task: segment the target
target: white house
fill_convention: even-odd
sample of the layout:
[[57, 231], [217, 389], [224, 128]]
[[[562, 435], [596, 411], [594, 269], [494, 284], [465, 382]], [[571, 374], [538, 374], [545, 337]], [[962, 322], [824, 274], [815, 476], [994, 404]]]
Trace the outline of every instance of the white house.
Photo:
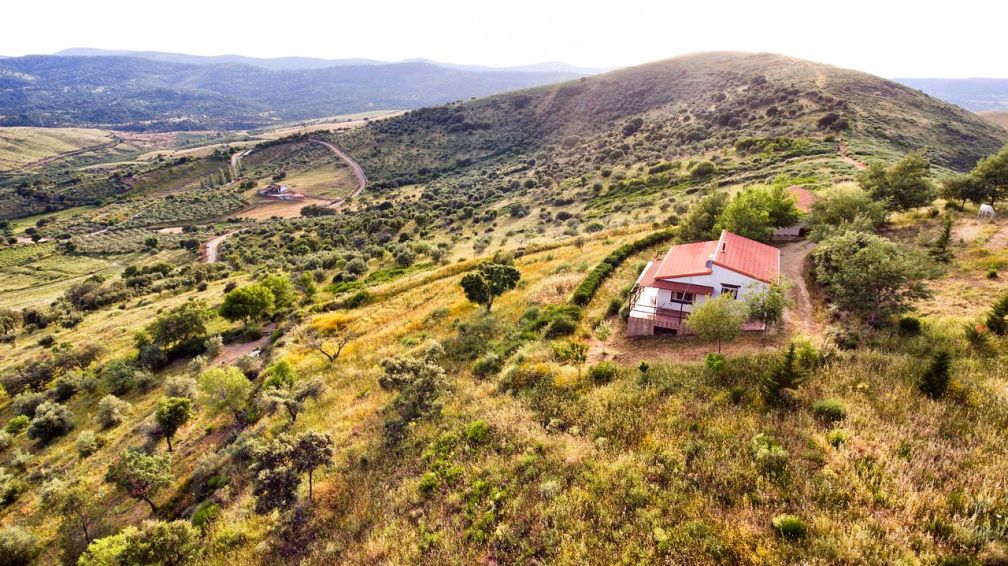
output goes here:
[[[788, 193], [795, 201], [795, 205], [802, 216], [811, 212], [815, 199], [815, 195], [806, 189], [796, 185], [792, 185], [786, 189]], [[774, 234], [773, 239], [778, 240], [794, 240], [804, 238], [807, 230], [805, 222], [801, 220], [793, 226], [778, 228]]]
[[[723, 230], [720, 239], [672, 246], [663, 259], [649, 262], [634, 285], [630, 295], [630, 310], [628, 322], [628, 336], [652, 335], [656, 333], [692, 334], [684, 322], [694, 307], [722, 294], [728, 294], [737, 299], [744, 299], [747, 294], [762, 291], [771, 284], [780, 281], [780, 251], [776, 248]], [[743, 330], [762, 330], [764, 325], [757, 323], [745, 323]]]

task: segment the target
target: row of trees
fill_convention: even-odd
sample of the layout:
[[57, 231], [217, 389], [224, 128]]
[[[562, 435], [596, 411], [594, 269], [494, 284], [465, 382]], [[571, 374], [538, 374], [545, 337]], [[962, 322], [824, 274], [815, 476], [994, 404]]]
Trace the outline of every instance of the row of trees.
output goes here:
[[968, 201], [977, 204], [992, 203], [1008, 198], [1008, 145], [997, 153], [979, 161], [969, 173], [951, 176], [943, 180], [941, 186], [941, 196], [950, 201], [960, 201], [963, 205]]

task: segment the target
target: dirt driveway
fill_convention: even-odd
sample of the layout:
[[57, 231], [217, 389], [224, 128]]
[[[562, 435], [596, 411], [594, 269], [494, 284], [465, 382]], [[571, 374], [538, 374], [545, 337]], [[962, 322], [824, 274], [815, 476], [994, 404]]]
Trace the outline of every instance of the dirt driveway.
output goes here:
[[784, 324], [793, 333], [799, 332], [811, 336], [817, 336], [822, 330], [822, 325], [820, 321], [816, 320], [811, 298], [804, 275], [804, 270], [810, 254], [816, 245], [807, 240], [786, 243], [778, 246], [781, 252], [781, 267], [782, 273], [791, 283], [790, 297], [793, 304], [784, 314]]

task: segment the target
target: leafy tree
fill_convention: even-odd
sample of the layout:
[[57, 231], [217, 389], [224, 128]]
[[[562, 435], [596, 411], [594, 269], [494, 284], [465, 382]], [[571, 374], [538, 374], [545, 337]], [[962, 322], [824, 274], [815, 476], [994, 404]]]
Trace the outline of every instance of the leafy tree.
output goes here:
[[939, 195], [947, 201], [960, 201], [963, 206], [968, 201], [978, 204], [983, 203], [989, 199], [988, 189], [979, 181], [975, 175], [969, 174], [961, 174], [944, 178], [941, 182]]
[[263, 278], [258, 284], [269, 290], [273, 295], [274, 299], [273, 304], [273, 308], [282, 309], [292, 306], [294, 302], [294, 292], [293, 287], [289, 279], [280, 275], [272, 274]]
[[823, 194], [813, 205], [807, 220], [810, 230], [809, 238], [818, 243], [830, 236], [850, 230], [874, 232], [885, 222], [886, 212], [883, 203], [873, 200], [870, 194], [857, 186], [840, 186]]
[[718, 349], [717, 353], [721, 352], [722, 341], [730, 341], [740, 334], [742, 324], [746, 319], [745, 305], [726, 293], [700, 303], [687, 318], [686, 325], [703, 339], [709, 341], [717, 340]]
[[761, 322], [765, 324], [767, 328], [780, 322], [784, 311], [792, 303], [787, 295], [789, 286], [785, 284], [771, 284], [757, 291], [751, 291], [744, 297], [749, 320]]
[[138, 450], [127, 449], [109, 469], [106, 475], [106, 481], [115, 484], [134, 498], [146, 502], [150, 507], [152, 513], [156, 514], [158, 509], [152, 498], [162, 489], [171, 485], [174, 480], [171, 470], [171, 458], [167, 455], [152, 455]]
[[205, 323], [209, 320], [210, 314], [203, 303], [198, 301], [188, 301], [159, 316], [144, 329], [154, 344], [165, 350], [170, 349], [175, 346], [203, 339], [207, 333]]
[[251, 452], [252, 457], [253, 493], [256, 497], [256, 511], [262, 514], [292, 506], [297, 500], [297, 491], [301, 481], [299, 472], [294, 463], [294, 456], [296, 448], [295, 440], [287, 434], [281, 434], [269, 443], [260, 442], [253, 445]]
[[717, 237], [715, 231], [718, 220], [727, 205], [727, 196], [723, 193], [716, 193], [705, 197], [693, 204], [679, 225], [677, 240], [681, 243], [688, 243], [709, 240]]
[[108, 386], [111, 391], [117, 395], [122, 395], [131, 391], [136, 383], [136, 377], [137, 369], [132, 360], [127, 358], [119, 358], [108, 362], [101, 372], [101, 378]]
[[199, 376], [199, 385], [205, 402], [211, 410], [218, 413], [226, 411], [233, 414], [236, 424], [242, 424], [244, 417], [244, 411], [247, 406], [252, 389], [252, 384], [241, 370], [233, 366], [225, 368], [212, 368], [205, 371]]
[[731, 199], [718, 218], [715, 230], [723, 229], [753, 240], [764, 242], [770, 241], [776, 228], [795, 225], [801, 215], [795, 206], [795, 202], [783, 186], [770, 189], [758, 188], [749, 188], [739, 193]]
[[68, 485], [61, 485], [51, 503], [62, 519], [60, 527], [60, 537], [65, 554], [72, 558], [78, 556], [106, 527], [105, 519], [107, 512], [105, 489], [95, 489], [78, 481]]
[[78, 566], [107, 566], [115, 564], [132, 566], [137, 565], [179, 566], [194, 563], [200, 552], [200, 542], [199, 533], [189, 522], [180, 520], [171, 522], [155, 521], [145, 521], [140, 529], [130, 526], [114, 535], [98, 539], [88, 546], [87, 551], [78, 562]]
[[267, 315], [274, 306], [274, 297], [271, 291], [262, 285], [253, 284], [237, 288], [226, 294], [219, 311], [222, 316], [231, 321], [243, 320], [245, 327], [249, 325], [250, 321], [258, 321]]
[[168, 445], [168, 451], [172, 452], [172, 445], [171, 441], [178, 429], [191, 419], [193, 414], [192, 407], [192, 400], [185, 397], [163, 397], [159, 399], [155, 414], [156, 421], [160, 427]]
[[930, 164], [924, 156], [918, 153], [911, 153], [900, 161], [888, 167], [878, 163], [871, 164], [867, 170], [860, 173], [858, 179], [860, 186], [876, 200], [885, 202], [888, 209], [894, 211], [904, 211], [930, 204], [936, 196], [935, 188], [929, 179], [930, 173]]
[[1008, 195], [1008, 146], [1006, 146], [997, 153], [980, 160], [966, 178], [959, 177], [952, 180], [952, 185], [949, 190], [954, 191], [958, 190], [962, 193], [959, 198], [972, 200], [978, 204], [986, 201], [991, 203], [1005, 199]]
[[325, 390], [325, 381], [320, 377], [316, 377], [309, 380], [275, 387], [267, 387], [262, 396], [267, 410], [272, 413], [282, 408], [289, 414], [292, 423], [296, 421], [297, 417], [303, 408], [308, 399], [319, 399]]
[[1008, 305], [1008, 292], [999, 298], [994, 304], [988, 313], [985, 319], [985, 325], [990, 331], [996, 335], [1001, 336], [1008, 334]]
[[930, 295], [924, 283], [932, 274], [932, 268], [924, 257], [900, 244], [873, 234], [858, 232], [848, 232], [824, 241], [817, 247], [812, 256], [816, 279], [825, 289], [832, 303], [842, 310], [876, 323], [883, 318], [905, 312], [913, 301]]
[[385, 423], [386, 442], [392, 444], [401, 440], [405, 437], [408, 425], [433, 409], [433, 403], [443, 388], [446, 381], [445, 370], [434, 361], [444, 352], [438, 343], [431, 343], [417, 356], [388, 358], [381, 361], [383, 375], [379, 377], [379, 385], [385, 390], [399, 392], [392, 404], [392, 410]]
[[27, 432], [27, 436], [32, 439], [38, 439], [42, 442], [47, 442], [59, 436], [63, 436], [73, 429], [73, 413], [64, 405], [52, 402], [44, 402], [36, 409], [34, 418], [30, 422]]
[[299, 472], [308, 474], [309, 501], [313, 499], [313, 472], [319, 467], [332, 461], [334, 453], [332, 437], [327, 433], [321, 433], [314, 431], [309, 431], [298, 437], [293, 456], [294, 463]]
[[513, 265], [494, 263], [483, 263], [475, 271], [464, 276], [460, 282], [467, 298], [474, 303], [484, 305], [489, 313], [491, 309], [494, 299], [507, 291], [515, 288], [520, 278], [520, 273]]

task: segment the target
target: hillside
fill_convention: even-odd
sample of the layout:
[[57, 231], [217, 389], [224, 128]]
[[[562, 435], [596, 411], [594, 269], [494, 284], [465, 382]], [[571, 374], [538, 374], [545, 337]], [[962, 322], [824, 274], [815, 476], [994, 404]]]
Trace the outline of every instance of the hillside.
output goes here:
[[[870, 75], [767, 54], [705, 53], [571, 81], [376, 118], [293, 126], [262, 135], [194, 138], [143, 151], [139, 146], [101, 164], [73, 151], [116, 141], [119, 131], [10, 131], [12, 160], [71, 154], [1, 194], [0, 272], [0, 561], [25, 566], [356, 564], [674, 565], [897, 564], [993, 566], [1008, 563], [1008, 294], [1008, 218], [980, 219], [975, 201], [938, 199], [932, 181], [1008, 144], [1008, 132], [954, 106]], [[720, 282], [670, 282], [668, 310], [720, 308], [684, 322], [701, 334], [628, 335], [645, 267], [678, 243], [708, 242], [730, 228], [767, 244], [733, 236], [720, 253], [777, 258], [781, 284], [759, 282], [740, 271]], [[966, 185], [985, 189], [1008, 169], [1008, 148]], [[895, 162], [916, 149], [935, 165], [913, 158], [859, 181], [863, 161]], [[773, 240], [775, 227], [807, 226], [805, 240]], [[816, 204], [802, 217], [790, 199], [795, 184]]]
[[972, 111], [989, 111], [1008, 110], [1008, 79], [982, 78], [948, 79], [940, 78], [899, 78], [894, 80], [905, 85], [922, 91], [930, 95], [947, 101]]
[[256, 128], [286, 120], [296, 120], [381, 109], [408, 109], [559, 81], [576, 76], [569, 73], [545, 72], [464, 71], [422, 63], [355, 65], [299, 70], [272, 70], [241, 64], [182, 64], [127, 57], [30, 56], [0, 60], [0, 126], [95, 126], [122, 130], [159, 131]]
[[[855, 151], [881, 158], [922, 149], [940, 167], [963, 170], [972, 166], [979, 157], [994, 152], [1008, 141], [1006, 133], [966, 111], [896, 83], [867, 74], [770, 54], [702, 53], [616, 71], [571, 82], [418, 111], [369, 127], [370, 138], [345, 141], [360, 148], [356, 154], [368, 164], [375, 180], [401, 184], [429, 179], [438, 167], [457, 170], [456, 164], [444, 165], [448, 156], [482, 169], [489, 162], [538, 158], [534, 171], [545, 177], [571, 177], [602, 168], [710, 154], [736, 166], [746, 152], [733, 152], [736, 143], [746, 138], [781, 139], [797, 145], [775, 156], [779, 160], [794, 154], [827, 152], [841, 133]], [[400, 144], [410, 146], [391, 152], [386, 148]], [[382, 149], [370, 155], [367, 149], [373, 145]], [[410, 156], [397, 163], [398, 155]]]

